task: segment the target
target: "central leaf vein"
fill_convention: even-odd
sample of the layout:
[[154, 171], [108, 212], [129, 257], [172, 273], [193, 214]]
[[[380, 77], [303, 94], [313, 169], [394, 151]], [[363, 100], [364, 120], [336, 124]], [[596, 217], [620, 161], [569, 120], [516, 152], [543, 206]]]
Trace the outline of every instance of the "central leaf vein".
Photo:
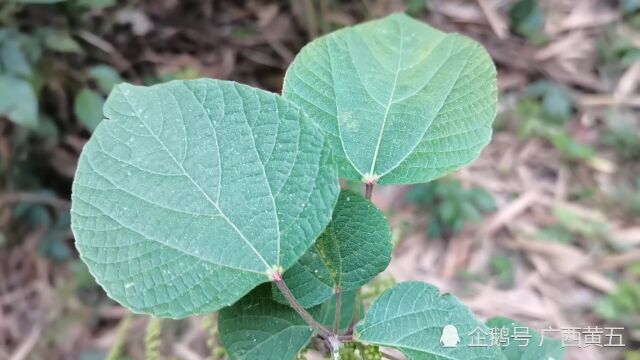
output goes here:
[[[222, 210], [201, 187], [186, 170], [183, 164], [178, 161], [174, 155], [143, 120], [136, 107], [133, 106], [127, 96], [123, 93], [125, 99], [133, 111], [135, 112], [136, 116], [147, 130], [180, 169], [184, 175], [220, 214], [223, 219], [229, 224], [252, 250], [264, 264], [267, 272], [270, 270], [270, 266], [249, 240], [245, 236], [240, 230], [225, 214]], [[176, 97], [173, 93], [169, 92], [171, 96]]]

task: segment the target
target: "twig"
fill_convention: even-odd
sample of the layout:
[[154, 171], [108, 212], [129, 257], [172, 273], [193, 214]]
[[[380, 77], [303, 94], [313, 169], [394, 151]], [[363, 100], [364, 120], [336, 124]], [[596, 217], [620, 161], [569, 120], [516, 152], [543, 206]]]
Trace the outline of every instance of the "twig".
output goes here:
[[328, 339], [331, 338], [335, 338], [335, 334], [316, 321], [307, 311], [297, 300], [289, 288], [284, 281], [281, 274], [275, 270], [272, 274], [273, 280], [284, 296], [287, 300], [290, 305], [312, 328], [321, 336]]
[[16, 350], [9, 359], [12, 360], [23, 360], [28, 358], [31, 351], [35, 346], [42, 332], [42, 324], [36, 324], [20, 344]]
[[340, 330], [341, 318], [342, 295], [342, 291], [341, 287], [337, 286], [335, 290], [336, 291], [335, 296], [336, 300], [335, 307], [335, 315], [334, 326], [333, 330], [335, 334], [338, 334]]

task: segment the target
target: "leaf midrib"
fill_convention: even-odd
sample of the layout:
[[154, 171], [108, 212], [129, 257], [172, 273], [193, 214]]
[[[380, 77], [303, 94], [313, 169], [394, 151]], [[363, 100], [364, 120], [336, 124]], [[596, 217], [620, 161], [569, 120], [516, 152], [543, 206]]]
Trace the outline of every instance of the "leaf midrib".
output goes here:
[[388, 100], [379, 134], [370, 169], [368, 175], [376, 179], [374, 172], [377, 161], [380, 146], [386, 124], [390, 110], [393, 104], [393, 100], [395, 96], [399, 74], [401, 70], [402, 59], [402, 55], [404, 50], [404, 35], [402, 23], [398, 23], [400, 35], [400, 49], [398, 53], [398, 60], [396, 66], [396, 70], [393, 83], [391, 92]]
[[[253, 245], [237, 227], [226, 215], [218, 205], [210, 197], [187, 171], [181, 163], [177, 161], [177, 160], [173, 154], [143, 120], [136, 107], [133, 106], [128, 97], [123, 91], [120, 91], [130, 107], [134, 112], [140, 122], [167, 153], [187, 178], [219, 213], [224, 220], [230, 225], [253, 251], [264, 264], [266, 268], [266, 272], [270, 271], [270, 266]], [[179, 103], [172, 92], [168, 92], [175, 100]], [[163, 117], [164, 119], [164, 111], [161, 111]], [[212, 127], [214, 133], [216, 129]], [[180, 111], [181, 115], [182, 117], [182, 111]]]

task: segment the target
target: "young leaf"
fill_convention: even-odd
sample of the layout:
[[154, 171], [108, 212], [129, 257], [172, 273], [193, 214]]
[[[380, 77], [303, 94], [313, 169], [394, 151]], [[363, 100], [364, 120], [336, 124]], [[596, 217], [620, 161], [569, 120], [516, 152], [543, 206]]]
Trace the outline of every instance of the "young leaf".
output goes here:
[[282, 360], [294, 360], [298, 352], [307, 345], [313, 334], [313, 330], [291, 307], [277, 303], [272, 299], [269, 285], [264, 285], [258, 287], [235, 304], [220, 311], [218, 320], [219, 324], [220, 338], [231, 359]]
[[74, 112], [76, 116], [90, 131], [94, 131], [103, 118], [102, 109], [104, 105], [104, 98], [99, 93], [87, 88], [83, 88], [76, 96], [74, 102]]
[[[392, 245], [389, 225], [383, 213], [361, 195], [349, 190], [343, 190], [340, 194], [331, 222], [316, 242], [300, 259], [297, 263], [284, 273], [284, 280], [302, 306], [306, 308], [320, 304], [329, 299], [338, 287], [345, 291], [353, 290], [365, 284], [386, 268], [391, 258]], [[274, 284], [274, 298], [284, 304], [288, 303]]]
[[[386, 291], [372, 304], [363, 321], [355, 329], [357, 339], [377, 345], [395, 348], [401, 351], [410, 359], [445, 359], [458, 360], [481, 359], [501, 359], [500, 350], [493, 347], [471, 347], [470, 334], [476, 330], [488, 331], [487, 327], [476, 319], [469, 309], [451, 295], [441, 294], [437, 288], [431, 285], [419, 282], [404, 282]], [[450, 325], [456, 328], [454, 332], [445, 331], [445, 327], [451, 329]], [[445, 339], [446, 335], [455, 337]], [[443, 345], [453, 345], [448, 347]]]
[[38, 104], [36, 95], [30, 83], [27, 81], [17, 77], [9, 75], [0, 75], [0, 110], [0, 117], [5, 116], [10, 120], [19, 125], [29, 128], [35, 128], [38, 124]]
[[[491, 329], [503, 330], [509, 339], [509, 342], [504, 344], [502, 351], [507, 360], [527, 360], [550, 359], [560, 360], [564, 358], [564, 349], [560, 340], [544, 337], [539, 333], [530, 329], [524, 325], [507, 318], [501, 317], [496, 317], [487, 321], [486, 325]], [[513, 340], [517, 338], [516, 330], [520, 335], [521, 341]], [[500, 334], [500, 331], [495, 332]]]
[[394, 14], [382, 19], [343, 29], [320, 38], [305, 46], [288, 69], [285, 78], [283, 95], [301, 106], [330, 138], [342, 177], [363, 181], [374, 181], [383, 184], [426, 182], [444, 175], [474, 160], [491, 138], [491, 124], [496, 114], [497, 92], [495, 67], [486, 51], [477, 42], [457, 34], [446, 34], [403, 14]]
[[300, 109], [278, 95], [228, 81], [204, 79], [191, 81], [175, 81], [150, 87], [121, 84], [114, 89], [105, 104], [105, 119], [100, 123], [82, 152], [72, 190], [72, 225], [78, 250], [93, 274], [110, 296], [133, 311], [164, 317], [178, 318], [217, 310], [234, 302], [259, 284], [268, 281], [273, 270], [283, 271], [293, 265], [315, 240], [328, 223], [339, 192], [336, 169], [327, 141]]

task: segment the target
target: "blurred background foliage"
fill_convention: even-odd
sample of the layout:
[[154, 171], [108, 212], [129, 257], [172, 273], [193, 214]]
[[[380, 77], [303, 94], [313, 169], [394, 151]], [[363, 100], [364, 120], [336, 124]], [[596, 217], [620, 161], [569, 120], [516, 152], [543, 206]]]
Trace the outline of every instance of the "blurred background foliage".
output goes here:
[[149, 85], [170, 80], [208, 77], [235, 80], [279, 93], [285, 68], [305, 43], [332, 30], [402, 10], [443, 30], [463, 33], [483, 43], [497, 63], [500, 98], [494, 140], [475, 164], [451, 176], [430, 183], [406, 187], [376, 189], [373, 201], [387, 212], [395, 232], [396, 255], [388, 271], [362, 292], [369, 300], [397, 281], [420, 279], [462, 296], [474, 311], [484, 317], [506, 315], [537, 328], [579, 326], [625, 326], [626, 349], [589, 347], [569, 349], [569, 359], [640, 359], [640, 321], [640, 93], [640, 0], [293, 0], [289, 1], [109, 0], [1, 0], [0, 5], [0, 359], [142, 359], [222, 359], [226, 356], [218, 341], [214, 317], [159, 322], [132, 315], [107, 298], [78, 259], [69, 225], [70, 189], [78, 154], [102, 117], [102, 105], [113, 86], [123, 81]]

